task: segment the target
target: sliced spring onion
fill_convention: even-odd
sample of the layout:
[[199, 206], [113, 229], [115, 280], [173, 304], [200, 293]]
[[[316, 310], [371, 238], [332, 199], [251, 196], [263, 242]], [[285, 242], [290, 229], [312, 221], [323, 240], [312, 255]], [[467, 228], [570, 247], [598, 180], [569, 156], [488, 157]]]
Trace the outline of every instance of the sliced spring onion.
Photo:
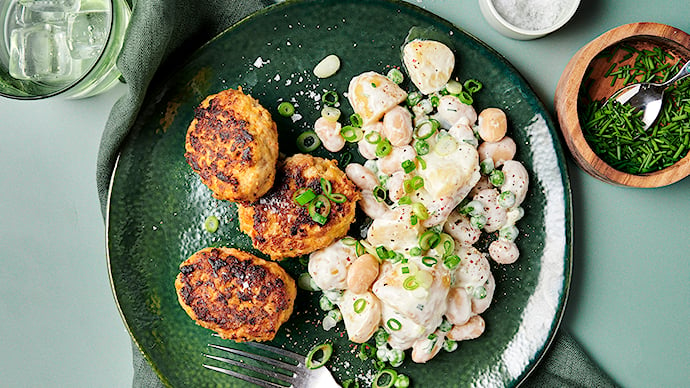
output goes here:
[[378, 158], [384, 157], [391, 153], [393, 147], [389, 140], [385, 139], [383, 139], [377, 143], [375, 153]]
[[219, 220], [215, 215], [211, 215], [206, 218], [204, 222], [204, 227], [208, 233], [215, 233], [217, 230], [219, 226]]
[[402, 167], [404, 172], [408, 174], [415, 170], [416, 169], [416, 165], [414, 161], [412, 160], [405, 160], [401, 163], [401, 167]]
[[372, 191], [374, 198], [377, 202], [382, 202], [386, 200], [387, 196], [387, 191], [383, 186], [379, 185], [377, 185]]
[[[417, 155], [422, 156], [428, 154], [430, 150], [430, 146], [428, 142], [424, 140], [420, 139], [414, 142], [414, 147], [417, 154]], [[425, 165], [422, 167], [425, 168]]]
[[355, 238], [348, 236], [345, 237], [341, 239], [341, 241], [345, 246], [352, 246], [356, 245], [357, 241]]
[[398, 320], [394, 318], [389, 318], [386, 324], [389, 329], [393, 331], [398, 331], [402, 328], [402, 324]]
[[[305, 364], [309, 369], [316, 369], [323, 366], [329, 360], [331, 356], [333, 351], [333, 346], [329, 343], [325, 343], [316, 345], [311, 349], [307, 355], [306, 359]], [[317, 360], [315, 357], [319, 353], [321, 353], [321, 358]]]
[[417, 217], [418, 220], [425, 220], [429, 218], [429, 214], [427, 209], [421, 202], [417, 202], [412, 204], [412, 210], [413, 214]]
[[449, 255], [443, 259], [443, 263], [447, 268], [451, 270], [455, 268], [459, 265], [461, 260], [459, 256], [455, 255]]
[[457, 95], [461, 93], [463, 89], [463, 88], [462, 84], [458, 81], [454, 80], [449, 80], [445, 87], [446, 92], [453, 95]]
[[393, 82], [397, 84], [398, 84], [402, 83], [404, 79], [404, 75], [403, 74], [399, 69], [395, 68], [391, 68], [387, 73], [387, 78], [388, 78]]
[[403, 282], [403, 289], [411, 291], [416, 289], [420, 286], [415, 276], [408, 276]]
[[362, 360], [364, 361], [374, 356], [375, 354], [375, 348], [366, 343], [362, 343], [359, 347], [358, 357]]
[[340, 193], [332, 193], [326, 196], [333, 202], [336, 203], [343, 203], [347, 201], [347, 197], [344, 194]]
[[364, 137], [367, 142], [371, 144], [377, 144], [381, 141], [381, 137], [379, 133], [375, 131], [370, 131], [372, 132], [367, 133]]
[[[355, 378], [356, 379], [348, 379], [343, 381], [343, 388], [360, 388], [359, 382], [360, 381]], [[365, 360], [367, 359], [362, 359]]]
[[316, 195], [311, 188], [301, 188], [296, 190], [293, 196], [293, 200], [301, 206], [305, 206], [315, 198], [316, 198]]
[[483, 85], [480, 81], [473, 79], [470, 79], [466, 80], [463, 86], [465, 90], [466, 90], [471, 94], [473, 94], [477, 92], [482, 89]]
[[429, 100], [431, 104], [434, 108], [438, 107], [438, 106], [440, 102], [440, 97], [437, 95], [431, 95], [429, 98]]
[[403, 374], [398, 374], [394, 383], [395, 388], [408, 388], [410, 384], [410, 380], [409, 377]]
[[375, 343], [377, 347], [380, 347], [385, 346], [390, 336], [390, 335], [383, 327], [379, 327], [379, 328], [374, 335]]
[[325, 92], [324, 93], [321, 97], [321, 99], [326, 106], [330, 106], [331, 107], [336, 106], [339, 100], [339, 97], [336, 91], [330, 90]]
[[409, 252], [411, 256], [421, 256], [422, 254], [422, 249], [419, 247], [412, 247]]
[[330, 181], [322, 177], [320, 179], [320, 185], [323, 193], [326, 194], [330, 194], [332, 191], [332, 185]]
[[329, 106], [325, 106], [321, 111], [321, 116], [326, 119], [332, 122], [337, 122], [341, 115], [341, 111], [337, 108]]
[[411, 107], [417, 105], [423, 99], [423, 95], [421, 93], [417, 92], [413, 92], [409, 93], [406, 100], [406, 104]]
[[296, 142], [298, 149], [302, 152], [310, 152], [315, 150], [322, 144], [317, 134], [313, 131], [305, 131], [298, 136]]
[[442, 247], [443, 251], [443, 255], [446, 256], [453, 254], [453, 253], [455, 249], [455, 240], [449, 234], [445, 233], [441, 233], [440, 236], [440, 240], [439, 245]]
[[452, 136], [448, 135], [448, 136], [439, 137], [439, 139], [434, 148], [435, 153], [441, 156], [446, 156], [450, 154], [458, 149], [458, 142]]
[[411, 197], [409, 196], [403, 196], [398, 200], [398, 204], [403, 205], [408, 205], [412, 203]]
[[419, 241], [419, 247], [424, 251], [431, 249], [436, 247], [440, 241], [439, 234], [432, 230], [427, 230], [420, 236]]
[[363, 138], [364, 134], [361, 128], [350, 125], [347, 125], [342, 127], [340, 132], [344, 139], [349, 142], [358, 142]]
[[356, 127], [361, 128], [363, 124], [363, 120], [361, 116], [357, 113], [355, 113], [351, 115], [349, 119], [352, 126]]
[[289, 102], [285, 101], [279, 104], [277, 109], [279, 114], [284, 117], [288, 117], [292, 116], [295, 112], [295, 108], [293, 104]]
[[430, 256], [426, 256], [422, 258], [422, 262], [425, 266], [430, 267], [434, 266], [438, 261], [436, 258]]
[[423, 140], [427, 139], [437, 132], [440, 127], [439, 121], [435, 119], [429, 118], [418, 123], [415, 127], [413, 135], [417, 139]]
[[381, 246], [376, 247], [376, 251], [377, 255], [380, 260], [385, 260], [389, 258], [391, 253], [385, 246], [381, 245]]
[[425, 160], [418, 156], [416, 158], [420, 167], [422, 170], [426, 170], [427, 165]]
[[330, 213], [331, 207], [330, 202], [326, 196], [320, 194], [309, 203], [309, 214], [312, 219], [313, 220], [321, 225], [323, 225], [327, 222], [328, 218], [327, 218]]
[[372, 385], [373, 388], [392, 388], [397, 378], [397, 372], [391, 369], [381, 369], [374, 378]]
[[418, 271], [416, 274], [416, 280], [421, 287], [425, 289], [429, 289], [432, 284], [434, 279], [432, 274], [426, 271]]
[[467, 105], [472, 105], [474, 101], [472, 96], [468, 91], [464, 90], [458, 95], [457, 94], [458, 99], [463, 103]]
[[354, 301], [353, 309], [354, 307], [354, 312], [359, 314], [359, 313], [363, 312], [367, 304], [367, 302], [364, 298], [360, 298]]

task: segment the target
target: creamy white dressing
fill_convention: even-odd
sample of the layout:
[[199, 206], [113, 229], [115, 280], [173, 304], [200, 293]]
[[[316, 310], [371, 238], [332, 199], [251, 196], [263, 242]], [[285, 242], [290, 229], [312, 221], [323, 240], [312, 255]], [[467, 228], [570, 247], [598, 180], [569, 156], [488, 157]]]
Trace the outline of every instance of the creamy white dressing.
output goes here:
[[[346, 245], [341, 241], [310, 255], [309, 272], [317, 285], [330, 295], [341, 295], [335, 302], [340, 308], [349, 337], [356, 342], [366, 342], [380, 327], [388, 333], [387, 346], [400, 350], [412, 349], [413, 362], [426, 362], [434, 356], [448, 338], [470, 339], [482, 334], [485, 322], [478, 316], [488, 308], [494, 295], [495, 283], [489, 263], [489, 252], [477, 249], [474, 245], [483, 233], [498, 232], [487, 238], [512, 248], [519, 232], [514, 224], [525, 214], [520, 205], [526, 194], [528, 182], [526, 171], [520, 162], [510, 161], [498, 168], [480, 167], [480, 156], [477, 149], [482, 140], [474, 134], [478, 116], [472, 106], [460, 103], [457, 96], [437, 94], [448, 81], [454, 65], [452, 50], [437, 42], [415, 41], [405, 51], [406, 68], [412, 81], [426, 96], [413, 108], [401, 103], [407, 94], [385, 77], [374, 72], [367, 72], [352, 78], [348, 94], [351, 105], [364, 120], [364, 133], [396, 138], [388, 155], [374, 155], [375, 146], [366, 140], [359, 140], [359, 149], [368, 161], [363, 165], [349, 164], [347, 174], [364, 193], [360, 205], [371, 220], [364, 238], [355, 244], [351, 237]], [[367, 252], [381, 259], [378, 276], [365, 293], [357, 294], [347, 289], [347, 273], [359, 250], [360, 254]], [[410, 139], [409, 129], [430, 119], [439, 125], [429, 135], [417, 132], [407, 144], [398, 139]], [[514, 191], [515, 202], [504, 208], [498, 208], [500, 192]], [[501, 167], [511, 174], [500, 181], [486, 178], [494, 170], [500, 173]], [[383, 117], [395, 109], [395, 125], [384, 126]], [[388, 192], [387, 200], [376, 200], [375, 190]], [[440, 109], [433, 108], [432, 97], [442, 101]], [[436, 238], [442, 241], [432, 248], [424, 245]], [[507, 259], [492, 257], [497, 263]], [[448, 348], [455, 349], [454, 342]]]

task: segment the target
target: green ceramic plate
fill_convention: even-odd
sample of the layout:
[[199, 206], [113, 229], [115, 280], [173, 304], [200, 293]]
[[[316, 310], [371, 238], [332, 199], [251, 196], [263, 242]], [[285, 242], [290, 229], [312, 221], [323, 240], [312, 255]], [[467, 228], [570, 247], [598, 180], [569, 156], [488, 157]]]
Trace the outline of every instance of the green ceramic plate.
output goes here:
[[[516, 264], [494, 268], [497, 285], [493, 306], [483, 315], [487, 324], [486, 333], [477, 340], [462, 342], [457, 352], [440, 354], [425, 366], [406, 361], [398, 370], [409, 375], [415, 387], [464, 386], [514, 386], [520, 383], [538, 362], [551, 341], [563, 313], [571, 272], [571, 218], [570, 189], [562, 151], [558, 143], [552, 120], [525, 80], [496, 52], [452, 24], [409, 3], [397, 1], [322, 0], [318, 1], [288, 1], [264, 10], [240, 22], [204, 46], [177, 71], [162, 78], [153, 85], [120, 155], [111, 186], [107, 229], [109, 261], [113, 289], [126, 326], [141, 350], [165, 383], [174, 387], [245, 386], [242, 381], [207, 370], [201, 366], [208, 342], [222, 342], [194, 323], [178, 305], [173, 283], [180, 263], [194, 252], [208, 246], [228, 245], [252, 251], [250, 239], [238, 231], [235, 205], [214, 199], [183, 158], [185, 133], [195, 108], [205, 96], [227, 88], [240, 86], [273, 112], [279, 127], [281, 151], [288, 155], [295, 152], [295, 133], [310, 127], [320, 113], [315, 97], [325, 89], [346, 90], [350, 77], [369, 70], [385, 72], [390, 66], [401, 66], [400, 49], [411, 28], [444, 40], [456, 52], [456, 74], [462, 79], [476, 78], [486, 86], [476, 97], [476, 108], [501, 106], [508, 114], [511, 134], [518, 144], [518, 159], [523, 161], [531, 174], [531, 190], [524, 204], [526, 215], [519, 223], [521, 257]], [[334, 342], [335, 354], [328, 365], [340, 381], [356, 376], [371, 376], [371, 362], [359, 361], [346, 339], [342, 323], [329, 333], [321, 329], [317, 295], [300, 290], [293, 317], [282, 328], [273, 343], [305, 354], [312, 345], [328, 340]], [[332, 52], [342, 58], [342, 67], [335, 76], [320, 81], [310, 73], [317, 62]], [[294, 100], [301, 119], [294, 121], [277, 116], [276, 107], [282, 99]], [[221, 226], [214, 235], [204, 231], [203, 222], [211, 214], [221, 219]], [[297, 259], [283, 263], [295, 277], [305, 268]], [[342, 158], [317, 149], [316, 155]], [[346, 116], [351, 113], [346, 102], [342, 107]]]

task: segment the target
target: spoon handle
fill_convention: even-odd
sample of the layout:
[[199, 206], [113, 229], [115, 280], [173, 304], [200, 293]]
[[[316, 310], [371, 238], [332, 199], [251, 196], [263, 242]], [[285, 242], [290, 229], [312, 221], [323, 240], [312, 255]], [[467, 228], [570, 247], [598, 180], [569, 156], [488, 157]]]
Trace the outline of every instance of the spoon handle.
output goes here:
[[671, 78], [662, 84], [664, 85], [668, 85], [673, 83], [677, 81], [690, 75], [690, 60], [683, 65], [683, 66], [678, 73]]

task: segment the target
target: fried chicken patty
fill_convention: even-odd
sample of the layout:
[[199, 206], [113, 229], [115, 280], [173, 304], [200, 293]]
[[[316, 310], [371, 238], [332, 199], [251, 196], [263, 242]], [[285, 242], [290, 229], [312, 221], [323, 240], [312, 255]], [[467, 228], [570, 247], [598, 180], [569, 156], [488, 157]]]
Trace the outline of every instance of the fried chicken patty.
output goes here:
[[274, 338], [280, 326], [287, 321], [293, 310], [296, 293], [295, 281], [278, 264], [264, 260], [246, 252], [232, 248], [205, 248], [195, 253], [180, 265], [180, 271], [175, 282], [179, 302], [188, 315], [199, 325], [217, 332], [223, 338], [238, 341], [266, 341]]
[[257, 100], [245, 94], [238, 87], [238, 90], [229, 89], [207, 97], [196, 109], [194, 118], [187, 131], [185, 147], [185, 158], [194, 171], [199, 174], [203, 183], [209, 187], [217, 198], [232, 201], [253, 201], [268, 191], [274, 183], [276, 164], [278, 156], [278, 140], [277, 127], [270, 114]]
[[[276, 260], [303, 255], [327, 246], [337, 239], [345, 236], [355, 217], [356, 202], [360, 199], [360, 194], [355, 185], [337, 165], [335, 161], [304, 154], [298, 154], [286, 159], [278, 168], [275, 186], [255, 202], [238, 204], [238, 212], [240, 229], [252, 238], [254, 247]], [[301, 189], [311, 189], [316, 196], [322, 194], [321, 177], [332, 185], [331, 192], [343, 194], [347, 199], [341, 203], [330, 202], [331, 209], [323, 226], [309, 215], [308, 205], [302, 206], [294, 200], [295, 192]]]

